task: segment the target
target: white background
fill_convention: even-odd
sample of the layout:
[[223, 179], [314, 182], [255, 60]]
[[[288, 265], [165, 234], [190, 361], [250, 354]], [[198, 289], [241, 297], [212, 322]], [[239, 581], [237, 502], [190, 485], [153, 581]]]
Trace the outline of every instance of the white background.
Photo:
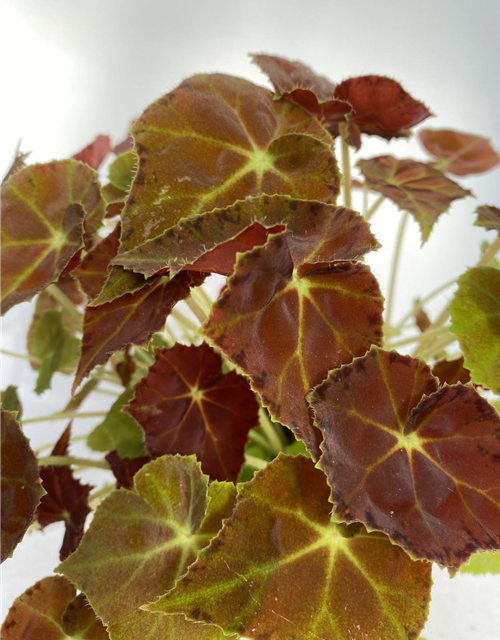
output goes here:
[[[500, 149], [500, 136], [498, 67], [500, 63], [500, 4], [495, 0], [356, 0], [194, 0], [3, 0], [1, 28], [2, 68], [0, 171], [6, 170], [19, 138], [34, 162], [66, 157], [80, 149], [98, 133], [108, 133], [120, 140], [131, 121], [147, 105], [193, 73], [216, 71], [240, 75], [265, 85], [265, 79], [246, 57], [247, 52], [269, 52], [304, 61], [336, 82], [351, 75], [377, 73], [393, 76], [437, 115], [423, 126], [454, 128], [489, 136]], [[425, 247], [420, 248], [418, 229], [413, 221], [406, 237], [396, 305], [396, 318], [404, 313], [415, 297], [422, 296], [477, 262], [481, 239], [493, 240], [493, 234], [472, 226], [475, 206], [486, 203], [500, 205], [499, 169], [486, 175], [461, 181], [477, 196], [454, 204], [449, 214], [441, 217]], [[500, 635], [500, 577], [461, 575], [450, 581], [444, 572], [436, 571], [431, 615], [425, 634], [427, 640], [497, 640]], [[61, 533], [57, 524], [43, 532], [30, 534], [3, 567], [2, 620], [14, 598], [55, 566]], [[26, 417], [51, 413], [65, 406], [70, 381], [59, 374], [54, 382], [57, 389], [38, 398], [32, 393], [35, 377], [24, 361], [2, 358], [2, 389], [10, 383], [19, 384]], [[401, 214], [389, 206], [374, 217], [373, 229], [385, 248], [368, 260], [385, 289], [391, 246]], [[32, 312], [28, 302], [11, 310], [3, 324], [3, 348], [25, 353], [25, 332]], [[376, 138], [363, 145], [360, 158], [389, 152], [404, 157], [426, 158], [416, 141], [401, 141], [390, 147]], [[34, 447], [56, 439], [65, 425], [61, 423], [42, 423], [25, 427]], [[83, 409], [96, 410], [110, 403], [105, 396], [97, 396]], [[74, 423], [77, 433], [88, 433], [93, 421]], [[430, 308], [436, 314], [449, 297], [449, 292]], [[103, 475], [93, 476], [98, 483]]]

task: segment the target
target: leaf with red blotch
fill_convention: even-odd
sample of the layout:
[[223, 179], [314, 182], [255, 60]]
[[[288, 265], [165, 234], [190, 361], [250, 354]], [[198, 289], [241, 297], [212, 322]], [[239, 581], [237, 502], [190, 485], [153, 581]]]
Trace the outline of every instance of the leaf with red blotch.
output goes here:
[[178, 343], [169, 349], [155, 349], [155, 361], [148, 373], [135, 387], [135, 394], [125, 411], [134, 417], [144, 430], [146, 439], [146, 450], [155, 457], [168, 454], [196, 455], [202, 466], [202, 470], [213, 479], [236, 482], [244, 462], [244, 451], [248, 438], [248, 432], [258, 424], [258, 404], [247, 380], [233, 371], [222, 375], [222, 358], [205, 343], [198, 346], [185, 346]]
[[410, 129], [432, 115], [428, 108], [405, 91], [398, 82], [388, 77], [375, 75], [368, 75], [348, 79], [337, 85], [334, 94], [335, 98], [349, 103], [353, 109], [351, 117], [353, 123], [359, 128], [362, 133], [379, 136], [389, 140], [395, 137], [408, 137]]
[[453, 201], [472, 194], [472, 192], [464, 189], [459, 185], [445, 176], [441, 171], [427, 164], [409, 159], [403, 160], [388, 156], [382, 156], [358, 161], [357, 165], [360, 169], [370, 187], [392, 200], [399, 209], [409, 211], [419, 224], [423, 243], [427, 240], [434, 225], [440, 215], [448, 210]]
[[500, 548], [500, 487], [498, 481], [500, 465], [500, 418], [493, 408], [471, 387], [459, 384], [438, 388], [438, 381], [422, 360], [374, 348], [366, 355], [331, 373], [326, 381], [317, 387], [309, 398], [318, 426], [324, 434], [323, 453], [319, 465], [328, 476], [335, 512], [346, 521], [361, 521], [371, 530], [384, 531], [413, 557], [435, 561], [456, 571], [476, 550]]
[[256, 640], [289, 640], [322, 639], [387, 640], [416, 638], [425, 623], [430, 599], [431, 565], [425, 562], [414, 562], [382, 533], [368, 533], [360, 523], [347, 526], [331, 521], [331, 506], [326, 478], [310, 459], [303, 456], [292, 457], [281, 454], [250, 481], [241, 486], [233, 515], [172, 590], [144, 609], [159, 614], [184, 614], [188, 620], [215, 623], [226, 633], [233, 633]]
[[143, 466], [153, 459], [149, 456], [142, 456], [134, 459], [126, 458], [120, 458], [115, 450], [105, 456], [105, 457], [109, 464], [112, 472], [117, 481], [117, 488], [123, 487], [129, 489], [133, 489], [133, 477]]
[[476, 209], [477, 218], [473, 225], [480, 226], [485, 228], [488, 230], [492, 230], [497, 231], [500, 235], [500, 209], [494, 206], [490, 205], [482, 205]]
[[61, 576], [50, 576], [36, 583], [17, 598], [8, 613], [1, 630], [2, 640], [65, 640], [72, 638], [83, 640], [106, 640], [109, 636], [103, 625], [96, 617], [88, 602], [83, 594], [76, 596], [76, 590], [67, 579]]
[[105, 304], [95, 307], [87, 306], [84, 319], [82, 342], [82, 350], [73, 387], [73, 392], [94, 367], [105, 363], [114, 352], [122, 349], [130, 344], [143, 345], [149, 342], [152, 335], [163, 328], [166, 319], [177, 302], [186, 298], [189, 294], [191, 286], [200, 286], [206, 275], [193, 272], [182, 272], [171, 279], [167, 276], [161, 276], [149, 279], [144, 287], [137, 291], [123, 296]]
[[88, 165], [93, 169], [97, 170], [107, 156], [112, 150], [110, 137], [106, 135], [98, 135], [95, 140], [79, 152], [72, 156], [73, 159]]
[[[74, 478], [72, 470], [69, 466], [40, 466], [40, 474], [46, 494], [42, 498], [36, 514], [37, 519], [42, 528], [56, 522], [63, 521], [65, 525], [65, 535], [60, 551], [60, 559], [62, 560], [75, 551], [83, 534], [86, 517], [91, 510], [88, 504], [88, 496], [93, 487], [89, 485], [82, 485], [78, 479]], [[70, 423], [56, 444], [51, 455], [58, 456], [67, 455], [71, 427]]]
[[17, 545], [21, 540], [32, 521], [37, 506], [43, 493], [36, 459], [17, 421], [12, 414], [2, 408], [1, 413], [1, 562], [10, 557]]
[[195, 76], [185, 81], [176, 89], [148, 107], [132, 127], [138, 158], [138, 168], [122, 218], [123, 230], [121, 240], [123, 250], [128, 251], [160, 235], [184, 218], [229, 205], [248, 196], [279, 193], [301, 198], [334, 203], [339, 193], [340, 178], [332, 147], [332, 138], [316, 118], [291, 102], [274, 100], [271, 92], [245, 80], [220, 74]]
[[490, 140], [481, 136], [447, 129], [438, 130], [424, 129], [419, 131], [418, 136], [421, 143], [428, 152], [437, 159], [437, 167], [445, 172], [460, 176], [467, 176], [473, 174], [483, 173], [497, 166], [500, 162], [500, 157], [491, 145]]
[[433, 367], [432, 372], [434, 376], [438, 378], [441, 385], [447, 384], [450, 385], [458, 383], [467, 384], [471, 379], [469, 370], [464, 365], [464, 357], [462, 356], [453, 360], [441, 359]]
[[224, 209], [217, 209], [182, 221], [162, 236], [139, 247], [135, 250], [118, 255], [114, 262], [148, 275], [167, 267], [174, 273], [184, 268], [230, 275], [234, 268], [237, 251], [249, 250], [254, 246], [264, 244], [269, 233], [283, 230], [285, 225], [289, 233], [289, 243], [295, 260], [306, 256], [309, 263], [325, 262], [334, 259], [354, 259], [379, 246], [360, 214], [344, 207], [293, 199], [287, 196], [262, 196], [247, 199]]
[[[250, 378], [254, 390], [258, 392], [275, 420], [289, 427], [315, 457], [319, 454], [320, 432], [313, 427], [305, 395], [326, 376], [329, 370], [364, 354], [370, 346], [381, 342], [383, 301], [377, 281], [365, 265], [350, 261], [351, 257], [362, 255], [371, 249], [375, 241], [362, 217], [344, 209], [338, 237], [334, 234], [318, 249], [317, 238], [310, 246], [304, 245], [289, 232], [271, 236], [266, 245], [239, 256], [234, 275], [229, 278], [227, 287], [213, 307], [210, 318], [203, 328], [203, 334]], [[317, 257], [318, 264], [309, 264], [310, 257]]]

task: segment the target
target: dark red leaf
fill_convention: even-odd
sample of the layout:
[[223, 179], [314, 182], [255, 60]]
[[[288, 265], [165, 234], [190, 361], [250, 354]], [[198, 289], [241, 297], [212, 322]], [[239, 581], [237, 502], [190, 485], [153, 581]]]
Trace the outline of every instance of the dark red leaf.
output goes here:
[[96, 170], [98, 169], [108, 154], [112, 151], [110, 138], [106, 135], [98, 135], [95, 140], [79, 152], [72, 156], [73, 159], [80, 161], [88, 165], [92, 168]]
[[451, 385], [459, 382], [465, 384], [471, 381], [470, 371], [464, 367], [464, 357], [462, 356], [453, 360], [442, 359], [435, 364], [432, 370], [433, 375], [437, 377], [442, 385], [446, 384]]
[[144, 456], [132, 459], [119, 457], [116, 451], [112, 451], [105, 456], [117, 481], [117, 488], [123, 487], [128, 489], [132, 489], [134, 485], [133, 480], [134, 475], [146, 464], [153, 459], [149, 456]]
[[258, 404], [247, 380], [233, 371], [223, 376], [221, 357], [204, 342], [201, 346], [186, 346], [178, 344], [169, 349], [156, 349], [155, 354], [155, 363], [149, 368], [149, 374], [135, 386], [135, 396], [126, 409], [144, 429], [147, 449], [153, 456], [178, 453], [184, 455], [196, 454], [204, 472], [214, 479], [236, 482], [244, 462], [244, 452], [249, 430], [258, 424]]

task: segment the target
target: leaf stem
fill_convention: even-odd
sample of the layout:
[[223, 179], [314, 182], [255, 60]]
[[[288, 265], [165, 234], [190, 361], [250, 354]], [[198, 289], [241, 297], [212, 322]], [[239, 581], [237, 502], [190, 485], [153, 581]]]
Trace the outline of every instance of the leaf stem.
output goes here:
[[207, 317], [210, 313], [212, 305], [212, 301], [206, 292], [202, 285], [193, 289], [191, 293], [191, 296], [196, 299], [204, 311]]
[[368, 205], [369, 189], [368, 184], [366, 181], [363, 183], [362, 198], [362, 215], [366, 218], [367, 213], [368, 209]]
[[267, 466], [268, 462], [266, 461], [251, 455], [246, 454], [248, 455], [245, 455], [245, 462], [250, 466], [257, 469], [263, 469]]
[[476, 265], [477, 267], [488, 266], [492, 261], [500, 250], [500, 235], [498, 235], [496, 239], [486, 250]]
[[116, 483], [107, 483], [97, 490], [89, 495], [89, 502], [92, 506], [97, 503], [102, 501], [102, 499], [106, 497], [114, 491], [116, 490]]
[[69, 465], [91, 468], [99, 468], [108, 470], [110, 467], [107, 461], [103, 460], [97, 460], [67, 456], [48, 456], [38, 458], [38, 465], [41, 466], [71, 466]]
[[342, 154], [343, 185], [344, 199], [344, 203], [347, 208], [351, 208], [351, 182], [350, 159], [349, 145], [347, 143], [347, 123], [342, 123], [338, 126], [341, 134]]
[[187, 331], [189, 336], [189, 332], [197, 334], [199, 327], [192, 321], [183, 314], [179, 310], [174, 308], [170, 314], [177, 322], [180, 326], [182, 328]]
[[388, 289], [386, 313], [386, 317], [385, 320], [390, 329], [392, 314], [399, 264], [403, 243], [404, 236], [409, 216], [408, 212], [405, 212], [402, 217], [400, 223], [396, 239], [391, 267], [390, 277]]
[[192, 295], [187, 298], [185, 302], [191, 311], [202, 325], [207, 319], [207, 315], [199, 303], [195, 300]]
[[416, 342], [421, 343], [424, 338], [431, 337], [435, 337], [443, 335], [449, 335], [449, 327], [437, 327], [433, 329], [430, 329], [423, 333], [417, 334], [394, 341], [387, 344], [387, 349], [391, 349], [397, 347]]
[[56, 284], [52, 284], [46, 289], [53, 299], [60, 304], [62, 308], [68, 315], [77, 327], [81, 327], [82, 321], [82, 315], [71, 301]]
[[21, 354], [5, 349], [1, 349], [0, 352], [1, 354], [16, 358], [35, 362], [39, 363], [39, 361], [37, 358], [29, 356], [30, 355]]
[[270, 420], [265, 410], [261, 407], [259, 410], [259, 423], [268, 441], [268, 443], [271, 448], [272, 452], [276, 454], [283, 450], [284, 444], [278, 432], [278, 425]]
[[[427, 302], [433, 298], [438, 295], [451, 286], [456, 283], [456, 278], [441, 285], [423, 298], [419, 302], [419, 307], [421, 307]], [[408, 319], [410, 319], [414, 314], [417, 309], [412, 309], [403, 317], [396, 327], [399, 331]]]
[[457, 340], [456, 336], [455, 336], [448, 331], [441, 340], [433, 340], [424, 347], [424, 344], [419, 345], [413, 355], [421, 358], [425, 360], [433, 356], [440, 351], [450, 344]]
[[385, 196], [384, 195], [380, 195], [375, 201], [372, 205], [367, 211], [365, 216], [365, 220], [368, 221], [372, 218], [377, 211], [385, 200]]
[[269, 447], [269, 443], [267, 439], [259, 432], [254, 429], [251, 429], [249, 433], [249, 438], [251, 441], [267, 450]]
[[68, 419], [92, 418], [97, 417], [103, 417], [107, 415], [107, 412], [66, 412], [62, 412], [56, 413], [49, 415], [32, 418], [23, 419], [22, 421], [23, 425], [27, 424], [59, 420]]

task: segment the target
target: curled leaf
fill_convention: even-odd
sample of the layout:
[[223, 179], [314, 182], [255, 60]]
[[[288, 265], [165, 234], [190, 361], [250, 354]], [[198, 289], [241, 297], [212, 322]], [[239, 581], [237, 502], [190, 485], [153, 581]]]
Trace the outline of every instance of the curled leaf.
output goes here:
[[414, 639], [423, 627], [430, 598], [430, 565], [412, 560], [382, 533], [368, 533], [359, 523], [348, 527], [331, 522], [331, 505], [328, 500], [329, 491], [324, 474], [305, 456], [292, 457], [281, 454], [250, 482], [242, 485], [234, 514], [224, 525], [219, 534], [169, 593], [145, 608], [149, 611], [168, 614], [183, 613], [188, 620], [217, 623], [227, 633], [233, 633], [256, 640], [298, 640], [322, 638], [362, 638], [366, 640]]
[[500, 459], [500, 419], [494, 410], [473, 388], [459, 384], [438, 388], [438, 383], [425, 363], [421, 360], [373, 348], [367, 355], [331, 373], [326, 381], [316, 388], [310, 398], [317, 424], [324, 434], [323, 453], [319, 464], [328, 476], [335, 512], [346, 521], [361, 521], [371, 530], [383, 531], [414, 557], [432, 560], [456, 570], [478, 549], [500, 549], [500, 493], [498, 482]]

